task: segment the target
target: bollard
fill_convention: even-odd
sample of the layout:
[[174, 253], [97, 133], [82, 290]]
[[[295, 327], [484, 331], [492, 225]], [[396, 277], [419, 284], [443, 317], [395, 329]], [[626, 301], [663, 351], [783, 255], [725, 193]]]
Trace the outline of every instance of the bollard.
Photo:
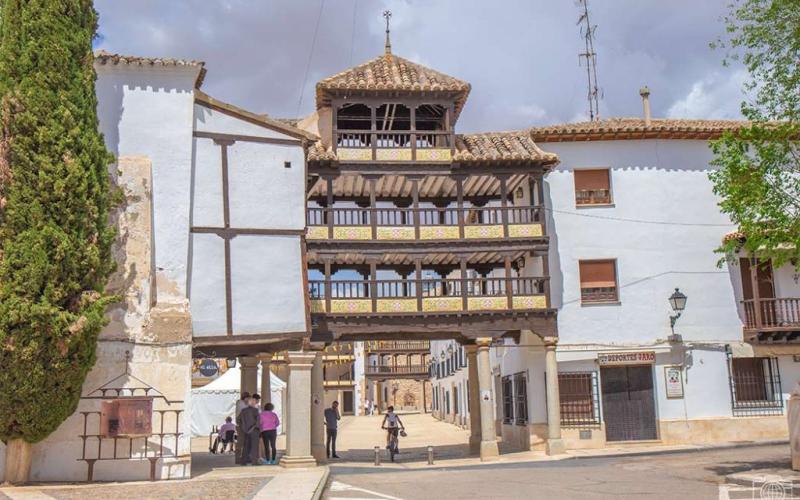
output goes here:
[[433, 446], [428, 446], [427, 449], [427, 453], [428, 465], [433, 465], [434, 463], [434, 450]]
[[374, 465], [379, 467], [380, 463], [380, 447], [375, 445], [374, 450]]

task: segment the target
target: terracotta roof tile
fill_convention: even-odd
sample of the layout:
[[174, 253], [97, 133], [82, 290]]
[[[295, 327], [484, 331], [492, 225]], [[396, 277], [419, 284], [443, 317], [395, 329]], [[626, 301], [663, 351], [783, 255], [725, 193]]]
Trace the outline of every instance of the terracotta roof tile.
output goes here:
[[99, 50], [94, 53], [96, 63], [102, 65], [156, 66], [195, 67], [200, 69], [198, 77], [195, 83], [195, 88], [200, 88], [203, 82], [206, 72], [203, 61], [190, 60], [170, 58], [155, 58], [123, 55], [111, 53], [103, 50]]
[[336, 155], [331, 148], [325, 148], [321, 141], [317, 141], [307, 146], [307, 161], [320, 162], [336, 161], [337, 159]]
[[487, 161], [537, 161], [552, 164], [558, 162], [558, 158], [556, 154], [546, 152], [539, 148], [528, 133], [524, 132], [495, 132], [459, 135], [456, 136], [456, 150], [453, 161], [464, 162]]
[[456, 101], [458, 115], [471, 89], [470, 84], [408, 60], [392, 54], [384, 54], [358, 66], [346, 70], [330, 77], [324, 79], [317, 83], [317, 108], [322, 107], [328, 103], [332, 92], [344, 90], [392, 91], [436, 91], [455, 92], [461, 94]]
[[748, 121], [740, 120], [663, 119], [657, 118], [651, 119], [651, 123], [647, 126], [643, 118], [612, 118], [590, 122], [583, 122], [536, 127], [529, 129], [533, 139], [538, 142], [554, 142], [576, 140], [602, 140], [659, 138], [672, 139], [711, 139], [719, 137], [723, 132], [740, 128], [747, 125]]

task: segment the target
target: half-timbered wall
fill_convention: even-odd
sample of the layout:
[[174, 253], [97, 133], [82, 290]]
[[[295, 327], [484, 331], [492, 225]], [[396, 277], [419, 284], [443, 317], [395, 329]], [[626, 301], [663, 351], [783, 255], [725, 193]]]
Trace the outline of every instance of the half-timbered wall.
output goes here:
[[301, 241], [305, 226], [305, 178], [304, 155], [298, 139], [198, 103], [195, 108], [194, 164], [191, 191], [192, 202], [189, 288], [195, 337], [306, 332]]

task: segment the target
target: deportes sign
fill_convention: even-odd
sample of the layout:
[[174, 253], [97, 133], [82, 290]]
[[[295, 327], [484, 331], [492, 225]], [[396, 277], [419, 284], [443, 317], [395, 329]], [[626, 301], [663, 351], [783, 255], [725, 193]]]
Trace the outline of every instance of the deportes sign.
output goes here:
[[598, 354], [598, 364], [602, 366], [622, 365], [651, 364], [655, 362], [655, 351], [640, 351], [638, 352], [612, 353], [602, 353]]

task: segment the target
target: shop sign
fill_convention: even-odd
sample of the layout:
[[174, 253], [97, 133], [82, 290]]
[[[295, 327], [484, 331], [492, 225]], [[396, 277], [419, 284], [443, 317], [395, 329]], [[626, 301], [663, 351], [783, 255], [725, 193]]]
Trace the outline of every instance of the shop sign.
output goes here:
[[682, 377], [682, 371], [680, 366], [667, 366], [665, 369], [665, 375], [666, 397], [670, 399], [680, 399], [684, 397], [684, 391]]
[[602, 353], [598, 354], [598, 364], [602, 366], [625, 365], [646, 364], [655, 363], [655, 351], [640, 351], [638, 352], [608, 353]]

